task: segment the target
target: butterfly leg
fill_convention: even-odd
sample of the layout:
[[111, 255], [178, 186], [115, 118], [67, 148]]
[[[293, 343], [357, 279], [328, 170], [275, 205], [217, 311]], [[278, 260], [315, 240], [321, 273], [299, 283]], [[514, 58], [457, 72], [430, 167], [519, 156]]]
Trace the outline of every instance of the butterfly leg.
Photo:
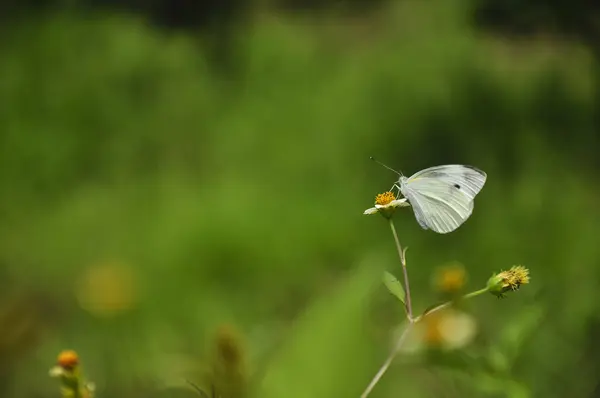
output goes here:
[[396, 183], [395, 182], [391, 188], [390, 187], [390, 192], [394, 192], [395, 189], [397, 191], [396, 194], [397, 197], [400, 197], [401, 193], [400, 186]]

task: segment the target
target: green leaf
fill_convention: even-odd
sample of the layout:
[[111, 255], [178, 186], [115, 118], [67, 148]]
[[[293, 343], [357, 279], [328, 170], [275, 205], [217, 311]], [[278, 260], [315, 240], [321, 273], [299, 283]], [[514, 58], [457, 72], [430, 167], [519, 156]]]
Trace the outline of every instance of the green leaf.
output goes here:
[[257, 396], [264, 398], [307, 398], [356, 397], [360, 395], [367, 384], [373, 371], [371, 359], [372, 351], [368, 331], [370, 309], [369, 298], [378, 286], [380, 271], [371, 264], [354, 273], [337, 289], [313, 304], [297, 321], [290, 337], [268, 365], [260, 384]]
[[386, 271], [385, 271], [383, 275], [383, 282], [391, 294], [395, 295], [404, 305], [405, 301], [405, 292], [401, 283], [394, 275]]

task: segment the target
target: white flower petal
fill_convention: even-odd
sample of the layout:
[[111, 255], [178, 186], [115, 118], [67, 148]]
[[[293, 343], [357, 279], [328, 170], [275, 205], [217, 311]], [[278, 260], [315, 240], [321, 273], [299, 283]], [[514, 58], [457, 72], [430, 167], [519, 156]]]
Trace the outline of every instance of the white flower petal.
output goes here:
[[405, 197], [401, 199], [393, 200], [390, 204], [391, 206], [398, 207], [406, 207], [410, 206], [410, 205]]
[[378, 213], [379, 209], [376, 207], [372, 207], [374, 208], [370, 208], [366, 210], [365, 210], [363, 214], [368, 215], [374, 214]]
[[453, 312], [446, 315], [441, 321], [440, 330], [444, 340], [445, 346], [449, 349], [455, 349], [463, 347], [472, 341], [477, 331], [477, 323], [471, 315], [460, 312]]
[[53, 366], [49, 371], [50, 378], [51, 377], [58, 377], [62, 376], [64, 372], [62, 368], [59, 366]]

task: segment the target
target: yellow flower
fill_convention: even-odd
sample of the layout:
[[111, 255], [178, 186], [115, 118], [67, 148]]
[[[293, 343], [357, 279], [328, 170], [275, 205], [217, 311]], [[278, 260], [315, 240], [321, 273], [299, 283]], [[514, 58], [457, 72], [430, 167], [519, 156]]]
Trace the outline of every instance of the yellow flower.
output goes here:
[[388, 191], [377, 195], [375, 201], [375, 206], [366, 210], [365, 210], [363, 214], [368, 215], [379, 213], [385, 217], [390, 218], [394, 212], [398, 207], [405, 207], [410, 206], [406, 198], [397, 199], [393, 193]]
[[490, 292], [491, 293], [501, 298], [505, 297], [505, 293], [518, 290], [521, 285], [528, 284], [530, 281], [529, 270], [521, 265], [511, 267], [509, 270], [501, 272], [492, 276], [488, 281], [487, 285]]
[[462, 264], [456, 263], [452, 263], [437, 269], [434, 276], [434, 288], [438, 291], [445, 294], [455, 294], [460, 292], [466, 284], [467, 276], [466, 272]]
[[57, 361], [57, 365], [50, 369], [49, 374], [52, 377], [60, 378], [61, 384], [60, 388], [62, 398], [93, 398], [93, 393], [95, 389], [95, 385], [89, 382], [85, 383], [82, 380], [78, 354], [72, 350], [65, 350], [59, 354]]
[[78, 354], [75, 351], [71, 350], [67, 350], [63, 351], [59, 354], [57, 362], [59, 366], [63, 368], [70, 369], [74, 368], [79, 362]]
[[110, 261], [92, 265], [83, 269], [78, 279], [75, 287], [76, 291], [76, 296], [81, 307], [93, 315], [99, 317], [113, 317], [126, 312], [134, 308], [140, 299], [140, 281], [133, 267], [128, 266], [127, 264], [119, 261]]

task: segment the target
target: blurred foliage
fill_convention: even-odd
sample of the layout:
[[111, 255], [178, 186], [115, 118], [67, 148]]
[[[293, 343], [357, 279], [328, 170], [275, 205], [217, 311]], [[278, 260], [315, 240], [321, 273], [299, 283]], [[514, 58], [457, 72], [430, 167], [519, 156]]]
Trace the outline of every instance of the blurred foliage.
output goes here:
[[[247, 342], [248, 372], [263, 376], [266, 396], [353, 396], [365, 387], [389, 349], [393, 329], [403, 318], [402, 308], [380, 282], [382, 266], [399, 276], [392, 237], [383, 221], [361, 215], [376, 195], [392, 186], [394, 175], [368, 161], [371, 154], [408, 174], [434, 164], [459, 162], [477, 165], [490, 176], [470, 220], [452, 235], [438, 235], [420, 229], [410, 211], [403, 211], [396, 223], [402, 243], [410, 247], [409, 271], [416, 312], [422, 311], [436, 298], [430, 287], [434, 267], [450, 261], [461, 262], [469, 273], [469, 288], [480, 289], [491, 274], [519, 262], [531, 268], [532, 283], [503, 302], [487, 295], [468, 304], [479, 323], [478, 339], [456, 360], [432, 364], [398, 360], [372, 396], [431, 396], [587, 397], [598, 385], [598, 302], [595, 298], [599, 279], [598, 140], [598, 70], [590, 49], [574, 41], [538, 39], [516, 42], [472, 28], [472, 4], [437, 1], [393, 3], [365, 15], [283, 14], [261, 7], [233, 27], [230, 52], [235, 69], [221, 74], [206, 50], [210, 37], [182, 32], [163, 33], [141, 18], [97, 10], [84, 13], [60, 10], [28, 16], [3, 26], [0, 63], [0, 282], [7, 293], [0, 308], [0, 394], [4, 397], [55, 397], [56, 385], [46, 374], [58, 352], [72, 347], [83, 357], [87, 376], [97, 384], [97, 397], [194, 396], [186, 380], [199, 380], [212, 365], [213, 335], [223, 324], [234, 325]], [[380, 283], [372, 295], [370, 282]]]
[[585, 0], [574, 1], [569, 3], [555, 0], [516, 0], [501, 2], [490, 0], [476, 0], [475, 19], [485, 26], [500, 30], [506, 33], [522, 35], [529, 35], [542, 33], [561, 34], [582, 39], [592, 45], [600, 38], [600, 26], [597, 21], [600, 14], [600, 5], [596, 2]]
[[[389, 0], [213, 0], [199, 1], [177, 0], [7, 0], [2, 3], [0, 16], [11, 17], [22, 14], [30, 14], [32, 10], [45, 11], [57, 9], [98, 10], [115, 9], [145, 16], [158, 25], [178, 29], [201, 28], [224, 33], [223, 28], [232, 29], [242, 16], [257, 7], [267, 7], [290, 11], [329, 11], [333, 10], [355, 13], [376, 10], [393, 2]], [[474, 19], [483, 26], [501, 30], [506, 33], [531, 35], [543, 32], [573, 35], [593, 44], [600, 34], [597, 21], [600, 14], [600, 7], [597, 2], [582, 0], [567, 2], [556, 0], [515, 0], [505, 1], [483, 0], [470, 0]]]

